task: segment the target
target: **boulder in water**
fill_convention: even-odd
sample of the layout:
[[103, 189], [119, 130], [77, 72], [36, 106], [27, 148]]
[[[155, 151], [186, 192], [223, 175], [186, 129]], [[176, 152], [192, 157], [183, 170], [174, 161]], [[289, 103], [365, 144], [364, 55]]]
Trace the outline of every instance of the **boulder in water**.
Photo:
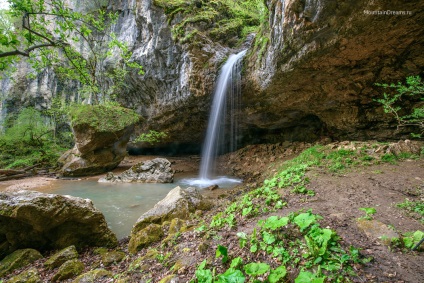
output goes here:
[[170, 161], [164, 158], [154, 158], [156, 159], [141, 162], [131, 167], [131, 168], [116, 176], [111, 172], [107, 173], [106, 177], [99, 179], [99, 182], [118, 183], [122, 182], [123, 183], [139, 182], [140, 183], [172, 183], [173, 181], [174, 171], [172, 170]]
[[[146, 245], [146, 237], [143, 235], [152, 234], [148, 231], [153, 227], [157, 228], [166, 221], [169, 221], [175, 218], [184, 219], [188, 219], [191, 213], [193, 213], [199, 209], [206, 209], [211, 206], [210, 202], [204, 199], [196, 188], [191, 187], [184, 189], [178, 186], [169, 192], [165, 198], [156, 204], [153, 208], [142, 215], [137, 221], [132, 230], [129, 246], [129, 250], [131, 253], [135, 253]], [[153, 224], [158, 224], [155, 226], [150, 226]], [[155, 239], [156, 242], [159, 238]]]

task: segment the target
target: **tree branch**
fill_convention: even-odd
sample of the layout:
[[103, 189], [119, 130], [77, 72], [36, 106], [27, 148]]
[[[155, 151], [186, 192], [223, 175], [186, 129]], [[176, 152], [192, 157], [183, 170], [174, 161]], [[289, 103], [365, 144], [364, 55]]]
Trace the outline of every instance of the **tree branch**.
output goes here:
[[27, 57], [29, 57], [30, 53], [31, 52], [37, 49], [45, 47], [51, 47], [58, 46], [59, 44], [52, 42], [53, 43], [49, 43], [43, 44], [35, 45], [23, 51], [19, 50], [15, 50], [7, 52], [0, 53], [0, 58], [4, 58], [5, 57], [19, 55]]

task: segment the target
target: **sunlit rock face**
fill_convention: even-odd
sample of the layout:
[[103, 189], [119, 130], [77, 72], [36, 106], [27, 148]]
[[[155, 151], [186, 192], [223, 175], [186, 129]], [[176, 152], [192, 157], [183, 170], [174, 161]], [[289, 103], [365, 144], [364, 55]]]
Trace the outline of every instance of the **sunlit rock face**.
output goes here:
[[[267, 2], [269, 7], [270, 41], [263, 54], [251, 54], [244, 91], [244, 110], [246, 138], [251, 141], [255, 138], [259, 141], [298, 140], [314, 140], [324, 136], [336, 139], [392, 139], [404, 135], [409, 129], [397, 132], [391, 116], [384, 114], [382, 107], [374, 100], [382, 95], [384, 89], [374, 86], [375, 82], [389, 82], [404, 81], [406, 76], [423, 74], [424, 66], [424, 41], [422, 25], [424, 3], [397, 1], [360, 1], [296, 0], [288, 1], [274, 0]], [[398, 15], [374, 15], [375, 11], [405, 11]], [[408, 110], [419, 101], [404, 101], [404, 109]]]
[[[146, 118], [146, 122], [136, 132], [145, 132], [151, 129], [167, 132], [168, 138], [163, 144], [156, 144], [155, 147], [168, 147], [170, 143], [175, 145], [200, 144], [203, 139], [204, 129], [207, 123], [210, 97], [212, 93], [219, 66], [232, 51], [205, 38], [201, 44], [182, 44], [175, 41], [172, 36], [172, 31], [163, 9], [155, 6], [151, 0], [125, 1], [109, 7], [113, 10], [120, 11], [121, 15], [115, 29], [121, 40], [128, 43], [132, 48], [134, 60], [142, 65], [145, 73], [141, 76], [134, 72], [127, 79], [128, 87], [120, 97], [124, 104], [135, 109]], [[179, 21], [178, 15], [174, 21]], [[143, 144], [145, 148], [150, 144]]]
[[[393, 139], [405, 136], [410, 129], [396, 130], [395, 122], [375, 100], [384, 91], [373, 84], [377, 82], [396, 82], [410, 75], [423, 74], [424, 67], [423, 42], [424, 3], [411, 1], [353, 0], [268, 0], [269, 14], [269, 29], [262, 36], [269, 41], [258, 48], [252, 46], [244, 60], [243, 77], [243, 110], [238, 114], [241, 118], [244, 144], [288, 141], [314, 141], [325, 136], [334, 139]], [[145, 119], [143, 124], [136, 127], [136, 134], [153, 130], [166, 132], [168, 136], [160, 143], [153, 146], [146, 144], [131, 145], [132, 153], [141, 153], [140, 149], [156, 148], [173, 153], [199, 151], [205, 132], [213, 89], [220, 67], [228, 55], [237, 51], [205, 37], [195, 42], [180, 43], [173, 39], [170, 25], [182, 19], [177, 14], [169, 24], [164, 11], [155, 5], [152, 0], [123, 0], [114, 2], [107, 8], [119, 12], [119, 19], [114, 29], [120, 40], [127, 43], [133, 53], [132, 59], [144, 67], [144, 76], [132, 71], [126, 79], [125, 88], [117, 97], [127, 107], [135, 108]], [[0, 107], [2, 115], [24, 105], [34, 105], [40, 109], [50, 106], [51, 97], [59, 95], [73, 98], [79, 89], [77, 84], [59, 82], [51, 71], [47, 71], [33, 80], [26, 79], [24, 65], [14, 76], [15, 82], [8, 80], [1, 82], [2, 92], [9, 94]], [[90, 1], [72, 0], [71, 4], [80, 9], [89, 9]], [[375, 15], [373, 11], [405, 11], [406, 15]], [[406, 101], [404, 107], [406, 111], [419, 101]], [[114, 61], [105, 62], [113, 67]], [[208, 29], [207, 24], [198, 28]]]

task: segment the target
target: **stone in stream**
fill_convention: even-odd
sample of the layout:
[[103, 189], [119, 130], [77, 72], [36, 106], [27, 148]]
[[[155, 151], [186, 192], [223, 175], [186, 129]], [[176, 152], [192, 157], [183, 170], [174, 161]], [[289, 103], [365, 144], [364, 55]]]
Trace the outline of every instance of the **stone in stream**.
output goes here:
[[131, 168], [116, 176], [111, 172], [107, 173], [106, 177], [99, 179], [99, 182], [108, 183], [129, 183], [133, 182], [146, 183], [172, 183], [173, 181], [174, 173], [171, 167], [171, 162], [164, 158], [154, 158], [156, 159], [141, 162], [131, 167]]
[[152, 242], [159, 240], [163, 235], [161, 225], [166, 221], [170, 221], [175, 218], [184, 219], [188, 219], [191, 213], [193, 213], [199, 209], [208, 209], [211, 205], [211, 203], [204, 199], [196, 188], [191, 187], [184, 189], [178, 186], [169, 192], [167, 196], [156, 204], [153, 208], [142, 215], [137, 221], [132, 230], [129, 245], [129, 252], [134, 253]]
[[103, 214], [95, 208], [91, 200], [69, 196], [65, 196], [22, 190], [7, 190], [0, 193], [0, 240], [2, 248], [0, 258], [1, 258], [17, 249], [28, 248], [34, 248], [41, 251], [45, 250], [62, 249], [74, 245], [77, 249], [89, 246], [100, 246], [113, 247], [117, 245], [117, 239], [115, 235], [108, 227]]

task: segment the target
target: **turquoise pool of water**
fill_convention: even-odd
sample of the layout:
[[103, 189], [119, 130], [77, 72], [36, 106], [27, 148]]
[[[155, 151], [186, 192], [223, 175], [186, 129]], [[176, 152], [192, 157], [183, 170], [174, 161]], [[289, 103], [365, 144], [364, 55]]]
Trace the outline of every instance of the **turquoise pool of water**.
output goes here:
[[[178, 186], [185, 188], [189, 186], [197, 186], [194, 184], [188, 184], [188, 180], [194, 179], [176, 179], [174, 183], [162, 184], [130, 183], [119, 183], [113, 184], [103, 183], [99, 183], [95, 180], [60, 180], [56, 181], [54, 186], [42, 190], [43, 192], [64, 195], [69, 195], [86, 199], [91, 199], [95, 207], [103, 213], [110, 228], [117, 236], [119, 240], [129, 235], [133, 226], [141, 215], [151, 209], [155, 204], [161, 200], [174, 188]], [[219, 183], [220, 188], [230, 188], [237, 184], [233, 182], [224, 183]]]

